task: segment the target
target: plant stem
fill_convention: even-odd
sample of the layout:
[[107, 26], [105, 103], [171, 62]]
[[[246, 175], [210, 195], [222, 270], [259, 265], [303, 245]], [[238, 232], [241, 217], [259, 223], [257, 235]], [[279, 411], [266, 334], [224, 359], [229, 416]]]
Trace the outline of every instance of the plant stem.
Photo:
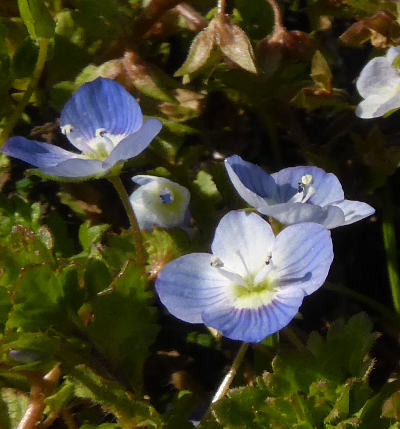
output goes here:
[[217, 4], [217, 8], [218, 14], [223, 15], [225, 15], [226, 4], [226, 0], [218, 0]]
[[283, 329], [282, 332], [296, 348], [299, 352], [304, 352], [306, 349], [302, 342], [291, 328], [287, 327]]
[[0, 147], [2, 146], [12, 133], [14, 128], [27, 105], [34, 91], [37, 87], [38, 83], [43, 71], [46, 62], [49, 43], [49, 39], [45, 38], [41, 38], [39, 41], [39, 49], [37, 61], [33, 72], [31, 80], [22, 98], [16, 108], [7, 121], [7, 123], [2, 132], [0, 138]]
[[44, 410], [46, 405], [45, 402], [46, 397], [50, 395], [54, 389], [61, 375], [60, 366], [58, 363], [53, 369], [42, 378], [35, 375], [31, 379], [31, 387], [29, 404], [24, 414], [17, 427], [17, 429], [31, 429], [39, 426], [42, 419]]
[[285, 28], [284, 27], [283, 22], [282, 13], [280, 9], [276, 0], [267, 0], [267, 1], [270, 5], [273, 11], [274, 15], [274, 27], [273, 32], [275, 33], [280, 31]]
[[383, 220], [382, 227], [384, 247], [386, 252], [387, 268], [393, 303], [394, 308], [397, 314], [400, 314], [400, 287], [399, 272], [398, 257], [395, 228], [392, 202], [389, 193], [386, 191], [384, 203], [382, 208], [383, 210]]
[[238, 369], [242, 362], [249, 345], [248, 343], [242, 343], [242, 344], [234, 360], [230, 369], [224, 378], [222, 382], [218, 388], [211, 402], [212, 405], [224, 397], [230, 386], [236, 374]]
[[385, 319], [395, 320], [396, 318], [398, 321], [398, 315], [382, 304], [369, 297], [344, 286], [327, 282], [324, 286], [326, 290], [348, 296], [366, 305], [381, 315]]
[[131, 228], [135, 241], [136, 245], [136, 249], [137, 259], [136, 261], [138, 265], [144, 266], [146, 262], [146, 254], [140, 229], [134, 212], [129, 200], [129, 197], [125, 188], [121, 180], [120, 176], [114, 176], [108, 178], [115, 188], [122, 202], [130, 222]]

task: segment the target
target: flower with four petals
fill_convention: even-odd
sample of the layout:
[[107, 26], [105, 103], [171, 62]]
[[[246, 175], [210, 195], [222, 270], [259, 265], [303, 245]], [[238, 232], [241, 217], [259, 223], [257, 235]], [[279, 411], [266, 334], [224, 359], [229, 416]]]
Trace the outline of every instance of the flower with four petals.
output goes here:
[[190, 199], [190, 194], [188, 189], [170, 180], [165, 178], [147, 175], [138, 175], [132, 177], [132, 181], [139, 185], [139, 188], [132, 193], [130, 197], [130, 201], [136, 216], [140, 229], [150, 229], [154, 226], [165, 228], [170, 228], [183, 226], [188, 223], [189, 216], [188, 207]]
[[237, 192], [248, 204], [264, 215], [272, 217], [284, 225], [289, 225], [304, 222], [316, 222], [330, 229], [340, 226], [350, 224], [373, 214], [375, 210], [368, 204], [357, 201], [346, 200], [340, 183], [335, 175], [313, 166], [302, 166], [286, 168], [270, 175], [254, 164], [244, 161], [238, 154], [225, 159], [225, 165], [230, 179]]
[[31, 140], [19, 136], [10, 138], [2, 148], [2, 152], [9, 156], [17, 158], [33, 165], [49, 176], [74, 179], [106, 176], [115, 165], [138, 155], [146, 148], [160, 131], [162, 126], [161, 122], [156, 119], [149, 119], [144, 122], [140, 107], [136, 100], [118, 83], [108, 79], [99, 78], [81, 86], [68, 101], [61, 112], [60, 123], [61, 131], [65, 134], [69, 141], [80, 153], [68, 151], [54, 145]]
[[258, 342], [286, 326], [296, 315], [304, 297], [316, 291], [324, 282], [333, 259], [332, 243], [329, 230], [315, 223], [305, 223], [289, 226], [275, 236], [270, 225], [257, 214], [238, 211], [231, 211], [223, 217], [216, 229], [211, 248], [212, 253], [195, 253], [185, 255], [171, 262], [163, 268], [156, 281], [156, 289], [161, 301], [173, 316], [190, 323], [203, 323], [220, 331], [226, 337], [247, 342]]

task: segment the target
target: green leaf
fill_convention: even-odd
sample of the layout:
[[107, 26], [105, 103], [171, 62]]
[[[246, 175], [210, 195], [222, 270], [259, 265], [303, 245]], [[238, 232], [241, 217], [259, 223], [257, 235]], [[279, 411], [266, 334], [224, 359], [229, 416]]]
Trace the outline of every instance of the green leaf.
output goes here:
[[163, 426], [157, 413], [151, 405], [143, 401], [135, 401], [123, 386], [105, 379], [96, 374], [88, 366], [80, 365], [70, 372], [66, 378], [74, 387], [76, 396], [80, 398], [89, 399], [94, 403], [101, 405], [103, 409], [114, 414], [120, 421], [130, 423], [126, 427], [136, 427], [148, 425], [155, 428]]
[[43, 0], [18, 0], [18, 5], [21, 17], [24, 22], [31, 37], [35, 39], [42, 38], [53, 38], [55, 27], [55, 22], [45, 5]]
[[[4, 388], [6, 387], [0, 389], [0, 423], [2, 423], [2, 428], [7, 429], [13, 429], [17, 427], [21, 419], [25, 412], [29, 402], [29, 396], [12, 388]], [[6, 411], [8, 415], [6, 417], [5, 412]]]
[[29, 77], [32, 75], [38, 55], [39, 49], [37, 45], [31, 37], [28, 37], [20, 43], [17, 50], [14, 55], [12, 61], [12, 69], [13, 73], [16, 78], [24, 78]]
[[13, 310], [10, 315], [7, 325], [9, 329], [33, 330], [33, 331], [50, 329], [49, 327], [55, 326], [62, 332], [68, 332], [73, 329], [77, 320], [76, 312], [81, 305], [83, 292], [79, 287], [77, 273], [75, 267], [67, 267], [59, 272], [55, 272], [53, 267], [48, 264], [39, 265], [26, 267], [19, 276], [16, 286], [16, 292], [13, 303]]
[[128, 263], [125, 268], [119, 275], [108, 292], [97, 296], [90, 302], [95, 320], [88, 327], [88, 334], [91, 340], [102, 354], [107, 358], [112, 369], [127, 379], [135, 389], [140, 390], [142, 385], [142, 371], [144, 362], [149, 352], [149, 348], [155, 340], [158, 330], [156, 323], [156, 313], [152, 305], [153, 294], [149, 291], [146, 279], [141, 274], [141, 268], [135, 267], [133, 263]]
[[109, 225], [104, 224], [102, 225], [98, 225], [90, 226], [90, 222], [86, 221], [80, 226], [79, 231], [79, 240], [83, 248], [83, 252], [92, 255], [98, 255], [95, 246], [100, 243], [102, 237], [105, 231], [109, 229]]

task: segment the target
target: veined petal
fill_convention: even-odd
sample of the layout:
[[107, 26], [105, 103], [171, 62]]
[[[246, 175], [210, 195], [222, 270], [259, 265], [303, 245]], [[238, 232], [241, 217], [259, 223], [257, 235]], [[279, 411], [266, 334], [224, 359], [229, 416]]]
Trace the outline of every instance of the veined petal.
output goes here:
[[[131, 194], [130, 200], [141, 229], [151, 229], [154, 225], [166, 228], [170, 228], [183, 225], [188, 206], [190, 199], [190, 193], [186, 188], [168, 179], [154, 176], [139, 175], [132, 178], [134, 182], [143, 184]], [[168, 197], [170, 201], [164, 201], [163, 197]]]
[[212, 267], [213, 255], [204, 253], [192, 253], [194, 254], [185, 255], [171, 262], [163, 268], [157, 278], [155, 285], [156, 289], [161, 301], [172, 315], [184, 321], [191, 323], [203, 323], [202, 314], [205, 309], [227, 299], [227, 288], [230, 282], [227, 278], [220, 274], [218, 268]]
[[333, 228], [344, 223], [344, 213], [336, 207], [331, 206], [323, 207], [306, 203], [283, 203], [266, 207], [258, 208], [258, 211], [263, 214], [273, 217], [281, 223], [285, 225], [291, 225], [303, 222], [313, 222], [322, 224], [327, 228]]
[[276, 186], [273, 178], [258, 166], [249, 162], [244, 161], [239, 155], [234, 155], [225, 159], [225, 166], [230, 179], [237, 192], [248, 204], [256, 208], [267, 204], [264, 198], [274, 200], [276, 192]]
[[387, 92], [391, 93], [395, 87], [400, 87], [400, 78], [396, 70], [392, 66], [391, 62], [385, 57], [376, 57], [367, 63], [361, 72], [356, 84], [358, 91], [363, 98], [366, 98], [372, 95], [384, 97]]
[[136, 156], [142, 152], [151, 142], [160, 131], [162, 127], [162, 123], [157, 119], [152, 118], [147, 120], [137, 132], [128, 136], [118, 143], [118, 144], [112, 151], [105, 162], [107, 165], [114, 166], [117, 162], [127, 160]]
[[44, 174], [51, 176], [61, 177], [68, 178], [86, 178], [100, 174], [102, 175], [107, 173], [109, 170], [105, 168], [102, 162], [97, 160], [85, 159], [77, 158], [73, 158], [68, 160], [64, 161], [57, 165], [52, 167], [40, 167]]
[[57, 146], [32, 140], [27, 139], [23, 137], [12, 137], [6, 142], [1, 150], [5, 154], [17, 158], [41, 169], [55, 166], [64, 161], [74, 158], [79, 157], [79, 155], [65, 150]]
[[283, 289], [290, 288], [301, 289], [307, 296], [319, 288], [325, 280], [333, 259], [333, 250], [330, 232], [322, 226], [314, 223], [304, 223], [290, 226], [277, 235], [274, 246], [272, 250], [272, 261], [274, 265], [274, 274], [279, 280], [278, 287]]
[[327, 173], [323, 170], [317, 167], [311, 166], [300, 166], [296, 167], [289, 167], [271, 175], [274, 179], [277, 185], [277, 202], [281, 203], [289, 201], [298, 191], [298, 187], [301, 182], [303, 176], [312, 175], [312, 188], [314, 188], [315, 192], [309, 200], [310, 203], [322, 206], [329, 204], [331, 202], [344, 199], [344, 195], [342, 187], [339, 181], [335, 175], [331, 173]]
[[220, 302], [206, 308], [203, 314], [203, 320], [206, 325], [221, 331], [223, 335], [234, 340], [238, 340], [248, 342], [258, 342], [278, 331], [287, 325], [297, 313], [302, 301], [304, 295], [302, 289], [290, 291], [282, 291], [278, 292], [274, 299], [269, 305], [263, 306], [253, 309], [237, 309], [225, 301]]
[[375, 209], [366, 203], [360, 202], [358, 201], [344, 200], [333, 203], [333, 205], [339, 207], [343, 211], [345, 219], [343, 225], [347, 225], [358, 221], [375, 213]]
[[96, 132], [103, 129], [111, 135], [126, 136], [139, 130], [143, 122], [143, 118], [141, 110], [136, 100], [118, 83], [109, 79], [99, 78], [87, 83], [81, 86], [72, 96], [68, 101], [61, 112], [60, 123], [61, 128], [69, 127], [68, 139], [81, 151], [83, 147], [79, 144], [80, 138], [83, 143], [87, 143], [96, 138]]
[[275, 237], [269, 224], [255, 213], [248, 213], [237, 211], [231, 211], [223, 217], [217, 227], [211, 248], [214, 255], [221, 259], [224, 264], [224, 267], [242, 276], [246, 276], [250, 273], [255, 275], [265, 264], [271, 251]]

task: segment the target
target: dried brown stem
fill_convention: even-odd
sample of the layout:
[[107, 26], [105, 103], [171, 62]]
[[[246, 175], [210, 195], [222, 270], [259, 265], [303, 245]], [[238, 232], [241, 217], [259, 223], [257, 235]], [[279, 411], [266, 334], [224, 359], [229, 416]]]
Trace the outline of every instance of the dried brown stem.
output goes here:
[[203, 29], [208, 25], [208, 21], [201, 16], [198, 12], [185, 2], [183, 2], [176, 6], [175, 10], [185, 19], [190, 30], [197, 32], [199, 32]]

